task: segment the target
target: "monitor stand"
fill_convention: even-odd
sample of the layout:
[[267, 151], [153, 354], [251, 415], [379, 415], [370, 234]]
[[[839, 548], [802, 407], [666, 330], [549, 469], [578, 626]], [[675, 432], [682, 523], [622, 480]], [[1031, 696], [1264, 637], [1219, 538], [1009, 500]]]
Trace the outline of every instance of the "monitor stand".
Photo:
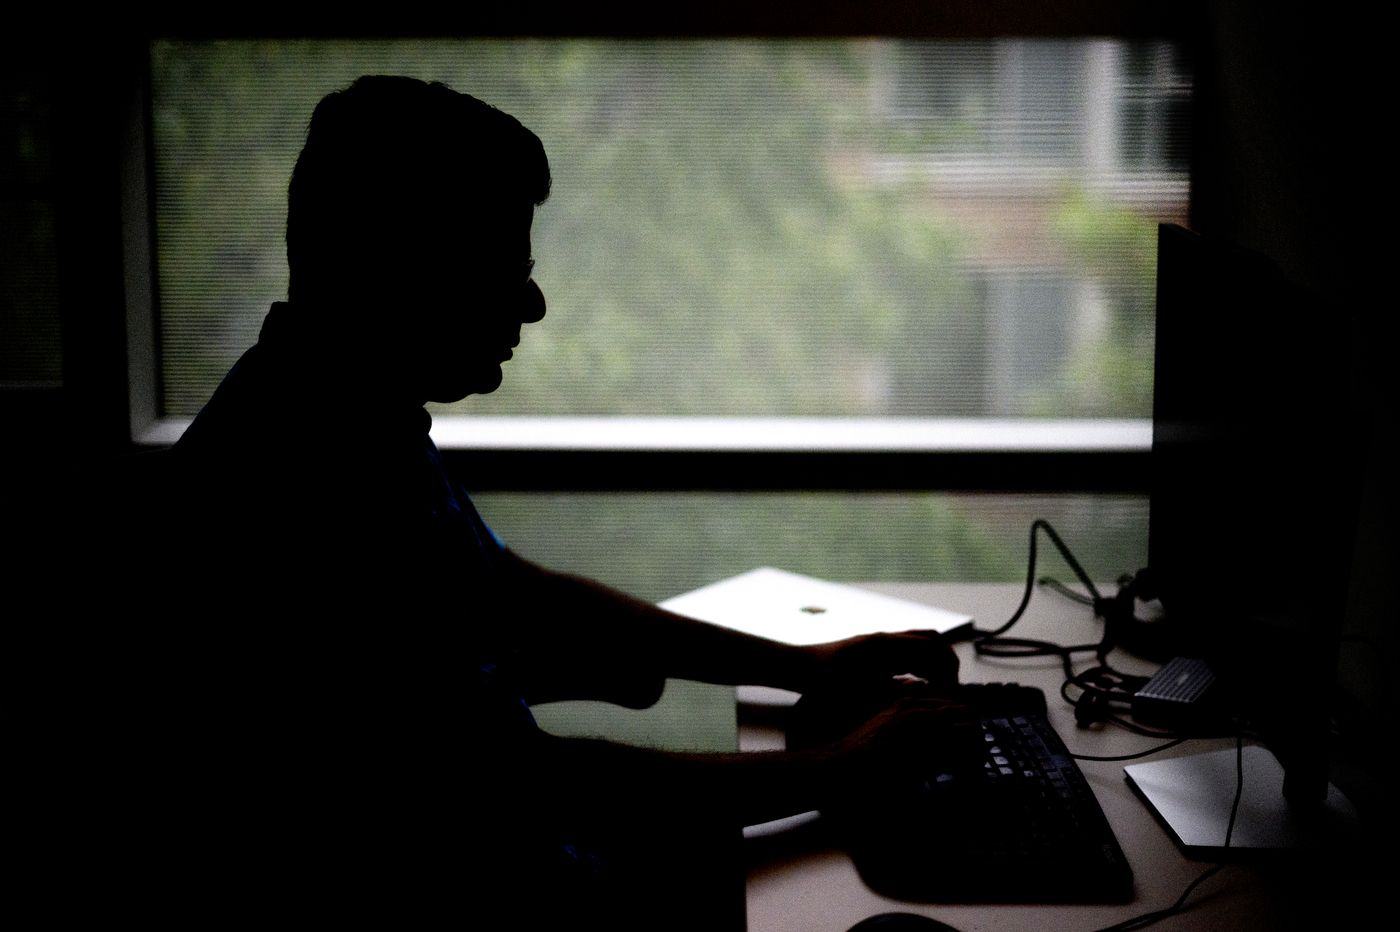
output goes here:
[[[1205, 860], [1221, 860], [1228, 856], [1224, 843], [1237, 785], [1235, 749], [1229, 749], [1127, 766], [1124, 770], [1127, 782], [1165, 826], [1188, 857]], [[1314, 812], [1302, 812], [1283, 798], [1283, 768], [1267, 747], [1249, 746], [1243, 748], [1244, 787], [1229, 844], [1229, 858], [1312, 848], [1333, 839], [1353, 837], [1359, 830], [1359, 820], [1349, 800], [1329, 783], [1326, 800]]]

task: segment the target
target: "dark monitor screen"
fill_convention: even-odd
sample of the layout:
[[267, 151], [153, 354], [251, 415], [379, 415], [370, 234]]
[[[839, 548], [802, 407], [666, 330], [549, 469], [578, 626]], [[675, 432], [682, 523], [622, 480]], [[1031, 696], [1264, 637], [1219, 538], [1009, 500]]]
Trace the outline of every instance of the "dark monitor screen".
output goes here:
[[1322, 799], [1326, 789], [1327, 704], [1333, 682], [1355, 530], [1360, 451], [1348, 406], [1348, 369], [1341, 328], [1263, 256], [1165, 223], [1159, 229], [1159, 251], [1149, 558], [1152, 582], [1186, 653], [1208, 659], [1241, 713], [1286, 768], [1285, 794], [1291, 801]]

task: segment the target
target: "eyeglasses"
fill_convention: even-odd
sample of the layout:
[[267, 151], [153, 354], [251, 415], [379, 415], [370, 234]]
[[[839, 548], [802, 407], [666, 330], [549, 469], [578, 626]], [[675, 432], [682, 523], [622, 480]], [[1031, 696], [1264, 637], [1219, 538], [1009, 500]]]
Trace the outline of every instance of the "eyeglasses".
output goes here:
[[532, 258], [521, 260], [513, 260], [505, 257], [485, 255], [478, 258], [472, 264], [476, 274], [493, 283], [495, 287], [510, 287], [523, 286], [531, 281], [536, 260]]

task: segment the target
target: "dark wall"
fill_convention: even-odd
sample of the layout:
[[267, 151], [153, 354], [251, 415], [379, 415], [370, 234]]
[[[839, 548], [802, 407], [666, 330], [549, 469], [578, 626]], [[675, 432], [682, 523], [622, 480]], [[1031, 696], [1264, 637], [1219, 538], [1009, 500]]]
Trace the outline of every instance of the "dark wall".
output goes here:
[[1382, 151], [1376, 140], [1383, 129], [1380, 71], [1385, 49], [1357, 22], [1301, 7], [1288, 11], [1275, 4], [1237, 1], [1210, 3], [1204, 11], [1198, 60], [1198, 109], [1201, 134], [1193, 182], [1192, 226], [1200, 232], [1221, 236], [1275, 258], [1290, 278], [1342, 306], [1353, 302], [1378, 278], [1379, 268], [1372, 262], [1382, 246], [1372, 234], [1370, 219], [1376, 215]]
[[11, 319], [29, 315], [31, 332], [48, 330], [42, 319], [55, 297], [60, 341], [52, 350], [51, 379], [0, 388], [0, 404], [7, 432], [6, 461], [11, 464], [30, 456], [52, 457], [56, 449], [117, 451], [126, 444], [125, 328], [120, 217], [120, 141], [140, 44], [107, 36], [58, 36], [52, 32], [11, 38], [6, 44], [0, 90], [5, 104], [3, 134], [7, 150], [0, 190], [7, 200], [40, 204], [53, 223], [27, 229], [28, 243], [7, 244], [7, 264], [39, 254], [53, 258], [52, 270], [28, 289], [6, 292], [4, 313]]
[[[1385, 327], [1396, 303], [1386, 288], [1395, 236], [1380, 229], [1390, 202], [1381, 159], [1391, 160], [1382, 139], [1394, 107], [1382, 96], [1393, 81], [1382, 74], [1394, 49], [1383, 44], [1376, 28], [1334, 5], [1291, 9], [1277, 4], [1230, 2], [1205, 7], [1198, 64], [1198, 142], [1193, 179], [1192, 226], [1199, 232], [1219, 236], [1277, 259], [1288, 277], [1308, 289], [1316, 303], [1316, 327], [1341, 329], [1352, 350], [1351, 398], [1363, 424], [1369, 446], [1356, 541], [1316, 541], [1313, 547], [1355, 549], [1339, 680], [1347, 695], [1338, 709], [1350, 728], [1364, 728], [1393, 707], [1396, 639], [1393, 577], [1398, 558], [1395, 529], [1397, 519], [1396, 389], [1392, 371], [1393, 342]], [[1386, 824], [1396, 825], [1393, 795], [1369, 784], [1364, 772], [1343, 773], [1333, 778], [1350, 782], [1344, 789]], [[1280, 446], [1280, 456], [1313, 442], [1308, 424], [1300, 423], [1296, 434]], [[1344, 771], [1348, 748], [1340, 748]]]
[[[58, 36], [51, 31], [33, 34], [11, 33], [0, 44], [0, 136], [6, 148], [0, 163], [0, 209], [5, 210], [3, 314], [8, 338], [26, 344], [22, 351], [6, 352], [7, 372], [0, 374], [0, 513], [9, 556], [4, 567], [19, 584], [7, 587], [4, 606], [12, 611], [23, 597], [25, 611], [41, 615], [55, 604], [57, 582], [52, 572], [60, 529], [76, 519], [64, 503], [73, 500], [73, 463], [100, 459], [127, 448], [125, 342], [117, 151], [120, 123], [116, 99], [130, 83], [119, 78], [129, 47], [105, 37]], [[100, 507], [100, 489], [93, 488], [91, 504]]]

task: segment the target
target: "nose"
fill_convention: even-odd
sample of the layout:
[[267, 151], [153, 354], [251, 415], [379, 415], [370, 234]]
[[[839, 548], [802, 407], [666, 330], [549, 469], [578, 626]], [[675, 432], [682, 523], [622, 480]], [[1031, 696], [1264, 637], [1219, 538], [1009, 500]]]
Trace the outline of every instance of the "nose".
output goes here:
[[527, 283], [525, 294], [520, 307], [520, 318], [522, 323], [534, 323], [542, 319], [546, 313], [546, 302], [542, 292], [535, 281], [531, 279]]

